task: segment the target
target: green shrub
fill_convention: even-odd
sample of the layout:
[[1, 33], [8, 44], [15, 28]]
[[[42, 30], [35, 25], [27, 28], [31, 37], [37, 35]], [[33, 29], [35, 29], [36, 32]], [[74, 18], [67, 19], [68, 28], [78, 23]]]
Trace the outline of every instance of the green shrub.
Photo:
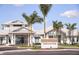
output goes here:
[[41, 45], [41, 43], [33, 43], [33, 45]]
[[40, 46], [34, 46], [33, 49], [40, 49], [42, 47]]
[[40, 49], [41, 47], [41, 43], [33, 43], [33, 48], [36, 49]]

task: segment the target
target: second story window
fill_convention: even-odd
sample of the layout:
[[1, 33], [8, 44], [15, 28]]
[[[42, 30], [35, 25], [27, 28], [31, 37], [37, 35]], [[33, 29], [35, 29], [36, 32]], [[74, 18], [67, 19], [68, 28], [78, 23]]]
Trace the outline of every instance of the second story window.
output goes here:
[[15, 27], [21, 27], [23, 25], [12, 25]]
[[49, 38], [53, 38], [53, 36], [51, 35], [49, 35]]
[[2, 30], [4, 30], [4, 27], [2, 27]]
[[6, 25], [6, 27], [11, 27], [8, 25]]

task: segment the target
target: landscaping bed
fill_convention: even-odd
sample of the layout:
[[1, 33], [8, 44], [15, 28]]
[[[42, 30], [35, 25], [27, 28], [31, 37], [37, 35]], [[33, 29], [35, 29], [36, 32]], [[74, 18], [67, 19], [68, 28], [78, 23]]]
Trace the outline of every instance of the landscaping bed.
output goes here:
[[15, 46], [18, 48], [25, 48], [36, 49], [40, 49], [41, 48], [41, 44], [39, 43], [33, 43], [33, 46], [29, 46], [29, 48], [27, 44], [21, 44]]

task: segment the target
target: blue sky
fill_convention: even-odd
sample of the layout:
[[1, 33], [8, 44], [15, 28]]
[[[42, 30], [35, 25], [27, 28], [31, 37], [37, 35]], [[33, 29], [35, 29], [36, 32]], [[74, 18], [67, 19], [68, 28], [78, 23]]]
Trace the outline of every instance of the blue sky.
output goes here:
[[[75, 4], [54, 4], [48, 14], [46, 18], [46, 22], [47, 22], [46, 26], [48, 27], [52, 25], [52, 21], [56, 20], [61, 21], [64, 23], [62, 24], [69, 23], [77, 23], [78, 30], [79, 28], [79, 5]], [[22, 14], [23, 13], [25, 12], [28, 16], [29, 15], [34, 11], [37, 11], [38, 12], [38, 16], [39, 14], [42, 18], [43, 17], [41, 11], [39, 10], [39, 6], [36, 4], [31, 4], [21, 5], [13, 4], [15, 5], [8, 4], [4, 4], [6, 5], [0, 5], [0, 24], [13, 20], [17, 20], [16, 19], [23, 21], [22, 20], [24, 21], [24, 17], [23, 19]], [[39, 29], [43, 29], [43, 23], [41, 24], [35, 24], [33, 25], [34, 29], [41, 30]]]

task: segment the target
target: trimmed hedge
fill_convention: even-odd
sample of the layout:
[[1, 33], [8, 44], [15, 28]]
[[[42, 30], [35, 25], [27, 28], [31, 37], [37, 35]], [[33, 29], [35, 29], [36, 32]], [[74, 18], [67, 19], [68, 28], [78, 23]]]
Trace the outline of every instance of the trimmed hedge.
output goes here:
[[40, 49], [41, 47], [41, 43], [33, 43], [33, 48], [36, 49]]

